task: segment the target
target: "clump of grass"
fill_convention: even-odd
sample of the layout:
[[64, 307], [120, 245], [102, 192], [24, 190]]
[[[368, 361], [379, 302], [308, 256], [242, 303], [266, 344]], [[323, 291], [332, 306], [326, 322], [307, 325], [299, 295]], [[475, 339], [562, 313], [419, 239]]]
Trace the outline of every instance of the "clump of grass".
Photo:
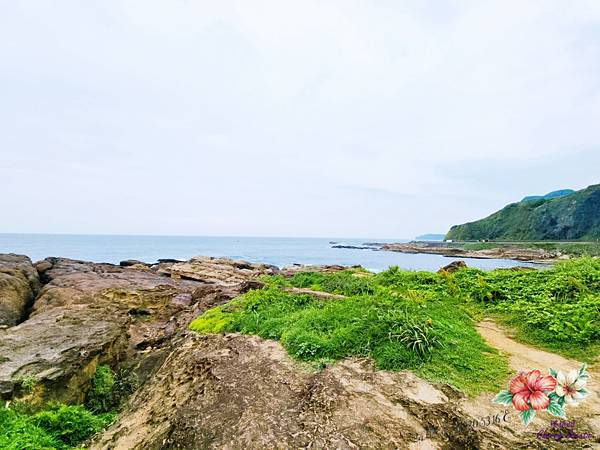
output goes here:
[[38, 449], [50, 450], [55, 449], [60, 450], [73, 448], [104, 428], [112, 419], [113, 415], [95, 415], [81, 406], [49, 405], [46, 409], [34, 414], [28, 414], [12, 408], [0, 407], [0, 448], [7, 450]]
[[27, 375], [14, 380], [20, 389], [24, 394], [30, 394], [35, 388], [38, 382], [38, 380], [35, 376]]
[[444, 346], [432, 331], [431, 321], [421, 324], [413, 321], [407, 318], [406, 322], [400, 326], [398, 331], [390, 331], [390, 339], [395, 339], [402, 343], [405, 347], [416, 354], [420, 357], [429, 359], [436, 348]]
[[368, 278], [362, 276], [362, 272], [357, 274], [355, 270], [345, 270], [332, 273], [308, 272], [300, 272], [292, 276], [289, 281], [290, 286], [301, 288], [307, 288], [337, 294], [349, 296], [354, 295], [369, 294], [373, 294], [373, 287]]

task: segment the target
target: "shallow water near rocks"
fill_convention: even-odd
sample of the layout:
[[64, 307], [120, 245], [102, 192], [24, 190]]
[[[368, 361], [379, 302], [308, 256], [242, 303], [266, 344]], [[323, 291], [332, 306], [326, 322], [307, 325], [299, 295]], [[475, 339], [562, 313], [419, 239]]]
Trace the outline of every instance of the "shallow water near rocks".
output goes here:
[[518, 266], [540, 266], [519, 261], [495, 259], [450, 258], [439, 255], [423, 254], [407, 254], [366, 249], [348, 249], [332, 248], [332, 242], [338, 244], [360, 246], [368, 242], [408, 242], [402, 239], [344, 238], [220, 237], [192, 236], [99, 235], [0, 234], [0, 253], [14, 253], [27, 255], [34, 261], [51, 256], [57, 256], [89, 261], [115, 263], [128, 259], [135, 259], [147, 262], [154, 262], [161, 258], [171, 258], [185, 260], [197, 255], [225, 257], [275, 265], [281, 267], [296, 263], [316, 265], [330, 264], [349, 265], [360, 265], [371, 271], [378, 272], [396, 264], [400, 269], [434, 271], [458, 259], [464, 260], [468, 266], [488, 270]]

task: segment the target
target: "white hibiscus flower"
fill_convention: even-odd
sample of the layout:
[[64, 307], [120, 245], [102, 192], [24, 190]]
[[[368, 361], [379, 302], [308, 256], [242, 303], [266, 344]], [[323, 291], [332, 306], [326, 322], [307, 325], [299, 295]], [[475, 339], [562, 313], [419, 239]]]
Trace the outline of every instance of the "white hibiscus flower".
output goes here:
[[560, 397], [564, 397], [565, 404], [573, 404], [582, 400], [587, 394], [585, 388], [587, 381], [587, 376], [583, 375], [576, 369], [573, 369], [566, 374], [561, 371], [558, 372], [556, 378], [557, 383], [555, 390], [556, 394]]

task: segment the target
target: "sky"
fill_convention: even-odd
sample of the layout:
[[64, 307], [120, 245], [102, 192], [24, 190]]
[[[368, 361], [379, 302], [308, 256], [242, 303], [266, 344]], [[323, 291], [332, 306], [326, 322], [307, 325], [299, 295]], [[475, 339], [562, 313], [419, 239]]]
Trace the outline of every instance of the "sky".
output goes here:
[[600, 5], [597, 0], [549, 1], [340, 0], [162, 1], [105, 0], [101, 2], [0, 0], [0, 222], [0, 232], [201, 235], [313, 236], [410, 238], [423, 233], [445, 233], [451, 225], [481, 218], [522, 197], [564, 188], [578, 189], [600, 182]]

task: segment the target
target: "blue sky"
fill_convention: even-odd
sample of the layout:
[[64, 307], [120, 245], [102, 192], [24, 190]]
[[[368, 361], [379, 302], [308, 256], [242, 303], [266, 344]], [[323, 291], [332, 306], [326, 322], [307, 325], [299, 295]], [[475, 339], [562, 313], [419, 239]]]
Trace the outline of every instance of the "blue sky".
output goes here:
[[108, 233], [214, 235], [411, 237], [426, 232], [445, 232], [451, 225], [479, 218], [521, 197], [562, 188], [581, 188], [600, 181], [600, 2], [594, 1], [323, 1], [156, 1], [0, 1], [0, 187], [1, 232]]

